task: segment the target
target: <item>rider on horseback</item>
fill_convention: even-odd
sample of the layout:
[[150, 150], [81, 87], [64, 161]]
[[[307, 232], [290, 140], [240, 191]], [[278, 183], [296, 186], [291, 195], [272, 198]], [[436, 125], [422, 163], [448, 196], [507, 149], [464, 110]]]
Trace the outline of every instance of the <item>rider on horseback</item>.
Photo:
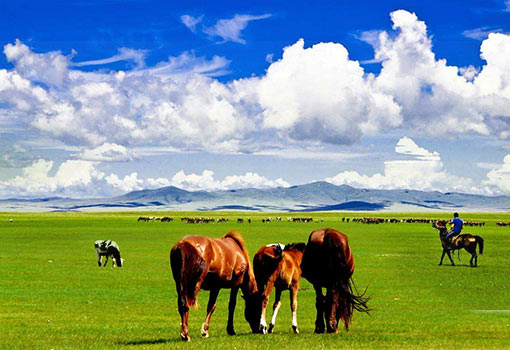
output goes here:
[[453, 226], [446, 236], [447, 239], [450, 244], [452, 244], [451, 238], [460, 234], [463, 226], [463, 222], [459, 217], [459, 215], [456, 211], [454, 214], [454, 218], [451, 222], [452, 226]]

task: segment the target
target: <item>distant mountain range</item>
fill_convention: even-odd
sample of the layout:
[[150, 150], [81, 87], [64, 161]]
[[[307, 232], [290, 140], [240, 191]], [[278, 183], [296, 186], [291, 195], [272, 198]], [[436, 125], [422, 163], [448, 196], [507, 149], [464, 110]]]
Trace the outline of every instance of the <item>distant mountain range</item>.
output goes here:
[[134, 191], [117, 197], [93, 199], [76, 199], [55, 197], [31, 199], [8, 199], [0, 200], [0, 211], [86, 211], [139, 209], [150, 210], [197, 210], [201, 211], [230, 210], [273, 211], [331, 211], [335, 210], [366, 211], [386, 210], [391, 211], [426, 211], [431, 210], [454, 211], [505, 211], [510, 209], [510, 196], [485, 196], [472, 194], [431, 192], [411, 190], [382, 190], [360, 189], [345, 185], [338, 186], [325, 182], [315, 182], [313, 183], [285, 188], [281, 187], [266, 189], [245, 189], [221, 191], [188, 191], [171, 186], [157, 189]]

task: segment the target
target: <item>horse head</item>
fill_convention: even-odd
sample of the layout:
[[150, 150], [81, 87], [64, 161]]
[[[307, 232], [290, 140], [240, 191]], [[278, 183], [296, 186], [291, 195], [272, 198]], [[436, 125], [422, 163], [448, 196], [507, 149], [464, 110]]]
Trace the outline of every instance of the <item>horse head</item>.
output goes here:
[[445, 222], [441, 220], [434, 220], [432, 223], [432, 227], [433, 227], [439, 231], [440, 235], [446, 236], [447, 232], [447, 230]]
[[248, 322], [253, 333], [264, 333], [264, 329], [261, 326], [261, 322], [262, 308], [263, 296], [257, 292], [251, 295], [242, 295], [242, 297], [245, 301], [245, 318], [247, 322]]

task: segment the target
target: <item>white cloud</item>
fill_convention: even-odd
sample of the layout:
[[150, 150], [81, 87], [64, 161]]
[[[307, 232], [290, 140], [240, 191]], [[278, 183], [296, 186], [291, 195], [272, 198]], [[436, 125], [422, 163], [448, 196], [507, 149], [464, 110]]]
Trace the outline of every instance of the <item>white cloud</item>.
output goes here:
[[487, 186], [488, 190], [489, 191], [494, 194], [510, 194], [510, 154], [505, 156], [502, 164], [496, 166], [487, 173], [486, 178], [482, 182], [483, 185]]
[[481, 28], [477, 28], [463, 31], [462, 35], [468, 38], [481, 41], [486, 39], [490, 33], [498, 33], [503, 31], [504, 30], [498, 28], [484, 27], [479, 27]]
[[110, 174], [109, 176], [105, 177], [106, 183], [122, 193], [125, 193], [137, 190], [141, 190], [144, 189], [144, 181], [138, 178], [137, 172], [134, 172], [129, 175], [126, 175], [123, 179], [119, 178], [116, 174]]
[[35, 161], [29, 166], [24, 168], [22, 174], [6, 181], [0, 182], [0, 195], [3, 197], [16, 196], [29, 197], [54, 195], [67, 196], [78, 194], [81, 196], [103, 196], [103, 188], [96, 187], [104, 179], [104, 174], [96, 169], [94, 162], [83, 161], [79, 160], [68, 160], [61, 164], [56, 170], [55, 174], [50, 174], [54, 167], [54, 162], [41, 159]]
[[245, 44], [246, 42], [242, 37], [242, 32], [247, 26], [250, 21], [251, 21], [269, 18], [272, 15], [268, 14], [258, 15], [257, 16], [249, 15], [241, 15], [237, 14], [231, 19], [220, 19], [214, 26], [210, 27], [204, 27], [203, 32], [213, 38], [215, 37], [219, 37], [225, 41], [230, 41]]
[[258, 102], [262, 108], [263, 126], [268, 129], [274, 129], [295, 140], [319, 141], [335, 144], [349, 144], [358, 140], [362, 135], [373, 134], [380, 130], [390, 126], [396, 127], [401, 123], [400, 108], [389, 95], [379, 93], [373, 90], [370, 82], [365, 80], [363, 68], [356, 62], [349, 59], [347, 50], [342, 45], [333, 43], [321, 43], [305, 49], [303, 39], [293, 45], [285, 48], [282, 59], [272, 63], [257, 85]]
[[182, 15], [180, 18], [182, 23], [191, 31], [194, 33], [196, 30], [196, 26], [202, 21], [203, 17], [203, 15], [198, 17], [194, 17], [189, 15]]
[[364, 175], [354, 171], [345, 171], [324, 180], [337, 185], [346, 184], [355, 187], [375, 189], [409, 189], [425, 191], [449, 191], [474, 192], [480, 192], [480, 190], [473, 187], [471, 179], [456, 176], [446, 172], [439, 154], [436, 152], [431, 152], [419, 146], [411, 139], [407, 137], [403, 137], [398, 142], [395, 148], [395, 153], [403, 155], [410, 156], [412, 159], [384, 161], [384, 174], [377, 173], [373, 175]]
[[129, 150], [125, 147], [114, 143], [106, 143], [93, 149], [85, 149], [77, 156], [79, 159], [93, 161], [122, 161], [120, 162], [130, 161], [138, 157], [134, 152]]
[[122, 177], [112, 173], [108, 175], [98, 169], [98, 163], [93, 161], [77, 160], [69, 160], [62, 163], [58, 166], [52, 161], [39, 159], [23, 169], [22, 174], [6, 181], [0, 181], [0, 198], [16, 197], [37, 198], [35, 197], [58, 196], [77, 198], [104, 197], [114, 196], [137, 190], [174, 186], [191, 191], [196, 191], [200, 190], [209, 191], [248, 188], [259, 188], [286, 187], [290, 186], [288, 182], [280, 178], [273, 180], [267, 178], [256, 173], [248, 172], [243, 175], [230, 175], [221, 180], [215, 179], [213, 171], [205, 170], [200, 174], [187, 174], [182, 170], [174, 174], [172, 178], [139, 178], [137, 171]]
[[[65, 58], [54, 53], [41, 55], [33, 54], [28, 47], [17, 41], [16, 45], [7, 45], [5, 50], [10, 52], [9, 57], [16, 60], [16, 67], [13, 71], [0, 70], [0, 102], [9, 106], [8, 113], [0, 115], [8, 123], [18, 123], [27, 128], [31, 127], [48, 136], [69, 145], [81, 145], [94, 148], [108, 142], [124, 146], [149, 144], [172, 146], [178, 149], [220, 151], [237, 149], [238, 144], [253, 127], [253, 123], [244, 112], [244, 108], [230, 87], [206, 76], [217, 74], [228, 64], [227, 60], [216, 56], [210, 61], [186, 53], [154, 67], [124, 72], [84, 72], [70, 69], [66, 66], [58, 80], [61, 89], [52, 89], [39, 86], [34, 82], [41, 80], [37, 72], [56, 71], [50, 66], [55, 62], [67, 62]], [[36, 62], [34, 69], [29, 69], [29, 62]]]
[[77, 67], [95, 65], [102, 65], [122, 61], [133, 61], [138, 69], [145, 65], [145, 59], [147, 54], [147, 50], [137, 50], [129, 48], [118, 48], [118, 54], [111, 57], [103, 59], [93, 60], [78, 62], [74, 62], [70, 65]]
[[43, 54], [36, 54], [26, 45], [17, 39], [14, 44], [6, 44], [4, 47], [4, 53], [8, 61], [14, 64], [16, 71], [23, 77], [34, 81], [56, 86], [62, 85], [67, 78], [68, 69], [70, 57], [62, 55], [60, 51], [55, 51]]
[[182, 170], [173, 176], [170, 183], [174, 186], [191, 191], [204, 190], [208, 191], [219, 190], [225, 190], [245, 188], [262, 188], [285, 187], [290, 187], [289, 183], [282, 179], [270, 180], [256, 173], [248, 172], [243, 175], [233, 175], [225, 177], [225, 179], [221, 181], [214, 179], [214, 172], [210, 170], [205, 170], [200, 174], [187, 174]]
[[[217, 21], [215, 25], [209, 27], [202, 25], [202, 32], [207, 35], [210, 39], [221, 38], [225, 42], [229, 41], [243, 44], [247, 43], [242, 36], [242, 32], [247, 26], [250, 21], [259, 20], [269, 18], [272, 14], [254, 15], [244, 15], [236, 14], [232, 19], [221, 19]], [[203, 15], [199, 17], [195, 17], [188, 15], [184, 15], [180, 17], [181, 21], [191, 32], [196, 33], [198, 24], [202, 23]]]
[[[63, 55], [59, 52], [36, 53], [18, 40], [4, 47], [5, 56], [15, 67], [11, 69], [0, 69], [0, 125], [31, 131], [66, 145], [94, 149], [106, 143], [116, 144], [128, 149], [132, 147], [156, 147], [187, 151], [228, 152], [251, 152], [270, 148], [274, 140], [291, 148], [299, 148], [303, 145], [350, 144], [360, 141], [363, 136], [380, 134], [396, 130], [400, 133], [430, 135], [436, 137], [472, 134], [493, 135], [502, 138], [510, 138], [510, 62], [506, 59], [510, 54], [510, 35], [491, 33], [481, 44], [481, 57], [487, 62], [482, 68], [449, 66], [446, 61], [435, 57], [426, 25], [410, 12], [400, 10], [391, 13], [394, 32], [375, 31], [362, 35], [362, 39], [372, 44], [375, 52], [374, 61], [383, 62], [380, 74], [367, 74], [357, 61], [351, 60], [346, 47], [337, 43], [320, 43], [306, 48], [302, 39], [285, 48], [281, 59], [271, 62], [265, 74], [223, 83], [213, 77], [227, 73], [229, 61], [216, 55], [208, 60], [189, 51], [149, 67], [143, 66], [145, 52], [123, 48], [113, 57], [76, 64], [102, 64], [122, 59], [132, 60], [137, 66], [125, 71], [81, 71], [72, 63], [72, 57]], [[251, 20], [265, 18], [269, 15], [254, 16], [238, 15], [232, 19], [220, 21], [214, 27], [219, 37], [241, 40], [242, 28]], [[182, 20], [188, 24], [201, 22], [191, 17]]]

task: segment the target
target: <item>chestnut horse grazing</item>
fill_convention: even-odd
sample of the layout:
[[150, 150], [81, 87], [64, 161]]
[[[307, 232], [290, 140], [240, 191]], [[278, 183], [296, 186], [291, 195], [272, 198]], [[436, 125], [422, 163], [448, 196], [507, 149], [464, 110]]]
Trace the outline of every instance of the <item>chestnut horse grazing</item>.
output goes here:
[[[315, 325], [315, 333], [324, 333], [326, 324], [328, 333], [337, 333], [339, 319], [343, 320], [346, 330], [348, 329], [354, 310], [369, 313], [367, 303], [369, 299], [364, 293], [360, 295], [354, 294], [352, 276], [354, 269], [354, 259], [346, 235], [335, 230], [327, 228], [313, 231], [310, 235], [301, 263], [302, 274], [314, 287], [316, 294], [316, 303], [317, 315]], [[322, 290], [324, 286], [327, 290], [325, 297]]]
[[444, 258], [445, 254], [447, 254], [452, 264], [455, 265], [450, 253], [450, 251], [459, 250], [463, 248], [471, 254], [470, 265], [472, 267], [477, 267], [477, 261], [478, 255], [476, 252], [476, 248], [478, 244], [480, 254], [483, 254], [484, 241], [482, 237], [476, 235], [472, 235], [468, 233], [455, 236], [451, 237], [451, 243], [446, 236], [448, 232], [445, 222], [436, 221], [431, 224], [435, 228], [439, 231], [440, 239], [442, 244], [443, 250], [441, 258], [439, 265], [441, 266]]
[[180, 334], [183, 341], [190, 341], [188, 323], [189, 307], [196, 307], [197, 295], [200, 289], [209, 290], [210, 294], [207, 309], [207, 316], [202, 326], [201, 333], [203, 337], [208, 337], [209, 323], [216, 306], [216, 300], [221, 288], [231, 289], [230, 295], [227, 331], [228, 335], [235, 335], [233, 322], [238, 290], [242, 290], [246, 302], [245, 317], [250, 324], [253, 332], [257, 332], [259, 319], [256, 313], [256, 306], [260, 298], [257, 292], [257, 286], [245, 244], [239, 233], [231, 231], [221, 238], [215, 239], [194, 235], [184, 237], [175, 244], [170, 253], [170, 260], [173, 276], [176, 283], [178, 298], [178, 308], [181, 318], [181, 329]]
[[[300, 265], [305, 247], [305, 243], [294, 243], [284, 246], [278, 243], [266, 246], [259, 249], [254, 257], [253, 266], [259, 292], [262, 294], [262, 298], [261, 313], [259, 331], [262, 333], [272, 333], [275, 323], [277, 314], [281, 304], [281, 294], [283, 290], [290, 290], [290, 303], [292, 315], [292, 328], [295, 334], [299, 333], [297, 325], [297, 296], [301, 274], [301, 270]], [[275, 288], [275, 301], [273, 307], [273, 314], [268, 330], [266, 324], [265, 315], [270, 295]]]

